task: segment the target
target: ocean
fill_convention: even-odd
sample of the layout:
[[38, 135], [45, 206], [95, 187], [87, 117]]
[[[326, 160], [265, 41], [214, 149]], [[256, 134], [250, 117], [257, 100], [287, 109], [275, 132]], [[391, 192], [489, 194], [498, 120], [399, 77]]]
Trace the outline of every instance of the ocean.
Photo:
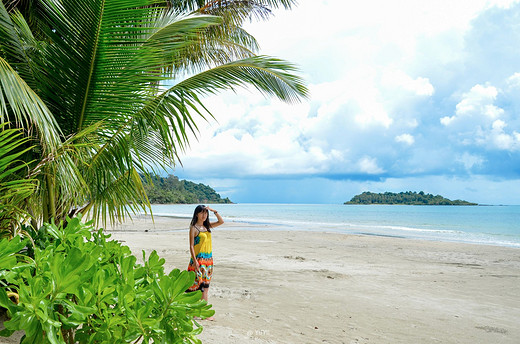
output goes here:
[[[219, 211], [225, 221], [263, 225], [268, 230], [300, 230], [397, 237], [426, 240], [470, 243], [514, 247], [520, 248], [520, 206], [419, 206], [397, 205], [362, 205], [320, 204], [219, 204], [210, 206]], [[191, 219], [195, 205], [175, 205], [152, 205], [153, 215], [183, 217]]]

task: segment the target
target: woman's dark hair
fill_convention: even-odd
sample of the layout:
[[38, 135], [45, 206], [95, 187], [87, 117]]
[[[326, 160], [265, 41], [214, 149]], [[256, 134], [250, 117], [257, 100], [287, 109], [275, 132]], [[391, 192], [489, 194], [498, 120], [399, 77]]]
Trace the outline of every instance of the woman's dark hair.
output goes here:
[[[195, 208], [194, 213], [191, 222], [191, 226], [194, 226], [197, 222], [198, 218], [197, 216], [200, 212], [204, 211], [208, 213], [208, 211], [204, 205], [199, 205]], [[208, 216], [204, 222], [203, 221], [203, 225], [209, 233], [210, 231], [211, 233], [211, 225], [209, 221], [209, 213]]]

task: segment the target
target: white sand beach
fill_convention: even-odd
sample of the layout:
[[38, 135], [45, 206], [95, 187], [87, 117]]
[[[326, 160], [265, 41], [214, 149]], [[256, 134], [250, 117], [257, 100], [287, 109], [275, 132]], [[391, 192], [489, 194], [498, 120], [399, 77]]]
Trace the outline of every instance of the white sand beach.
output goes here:
[[[213, 250], [215, 270], [210, 291], [210, 300], [216, 312], [215, 322], [203, 321], [204, 331], [200, 337], [206, 344], [237, 343], [505, 343], [520, 343], [520, 249], [491, 246], [420, 241], [406, 239], [297, 231], [278, 231], [236, 223], [227, 223], [213, 231]], [[139, 258], [143, 249], [148, 252], [155, 250], [166, 259], [166, 268], [186, 268], [189, 256], [187, 227], [189, 220], [163, 217], [155, 217], [155, 224], [146, 216], [116, 227], [113, 231], [113, 238], [125, 242]]]
[[[213, 250], [215, 270], [210, 291], [210, 300], [216, 312], [214, 321], [201, 321], [205, 329], [199, 337], [207, 344], [238, 343], [512, 343], [520, 343], [520, 249], [501, 247], [411, 240], [407, 239], [298, 231], [279, 231], [236, 223], [227, 223], [213, 231]], [[113, 238], [129, 246], [138, 258], [142, 257], [141, 251], [151, 252], [155, 249], [166, 260], [166, 269], [186, 269], [188, 261], [188, 219], [156, 217], [154, 224], [149, 217], [140, 217], [112, 229]], [[1, 343], [16, 343], [10, 339], [0, 339]]]

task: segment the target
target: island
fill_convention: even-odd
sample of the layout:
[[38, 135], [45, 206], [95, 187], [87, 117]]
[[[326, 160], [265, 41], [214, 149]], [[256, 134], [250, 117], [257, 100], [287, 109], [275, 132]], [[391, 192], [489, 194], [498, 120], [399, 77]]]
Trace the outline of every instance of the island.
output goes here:
[[375, 204], [406, 205], [477, 205], [479, 204], [461, 200], [451, 200], [438, 195], [426, 194], [422, 191], [418, 192], [406, 191], [408, 192], [393, 193], [389, 192], [381, 193], [364, 192], [361, 194], [354, 196], [351, 200], [344, 203], [349, 205], [354, 204], [362, 205]]
[[152, 175], [150, 181], [143, 176], [141, 176], [146, 193], [151, 204], [184, 204], [207, 203], [217, 204], [226, 203], [234, 203], [228, 198], [222, 198], [214, 189], [207, 185], [200, 183], [196, 183], [186, 180], [179, 180], [178, 176], [170, 175], [164, 177], [157, 175]]

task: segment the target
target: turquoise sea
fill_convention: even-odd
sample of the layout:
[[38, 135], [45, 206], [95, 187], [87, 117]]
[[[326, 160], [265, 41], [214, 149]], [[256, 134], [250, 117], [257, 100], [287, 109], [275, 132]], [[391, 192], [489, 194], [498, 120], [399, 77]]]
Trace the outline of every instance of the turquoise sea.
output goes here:
[[[427, 240], [471, 243], [515, 247], [520, 248], [520, 206], [422, 206], [388, 205], [296, 204], [219, 204], [210, 206], [218, 210], [227, 222], [248, 223], [262, 225], [268, 230], [302, 230], [399, 237]], [[195, 205], [179, 205], [153, 205], [152, 209], [155, 215], [191, 218]]]

